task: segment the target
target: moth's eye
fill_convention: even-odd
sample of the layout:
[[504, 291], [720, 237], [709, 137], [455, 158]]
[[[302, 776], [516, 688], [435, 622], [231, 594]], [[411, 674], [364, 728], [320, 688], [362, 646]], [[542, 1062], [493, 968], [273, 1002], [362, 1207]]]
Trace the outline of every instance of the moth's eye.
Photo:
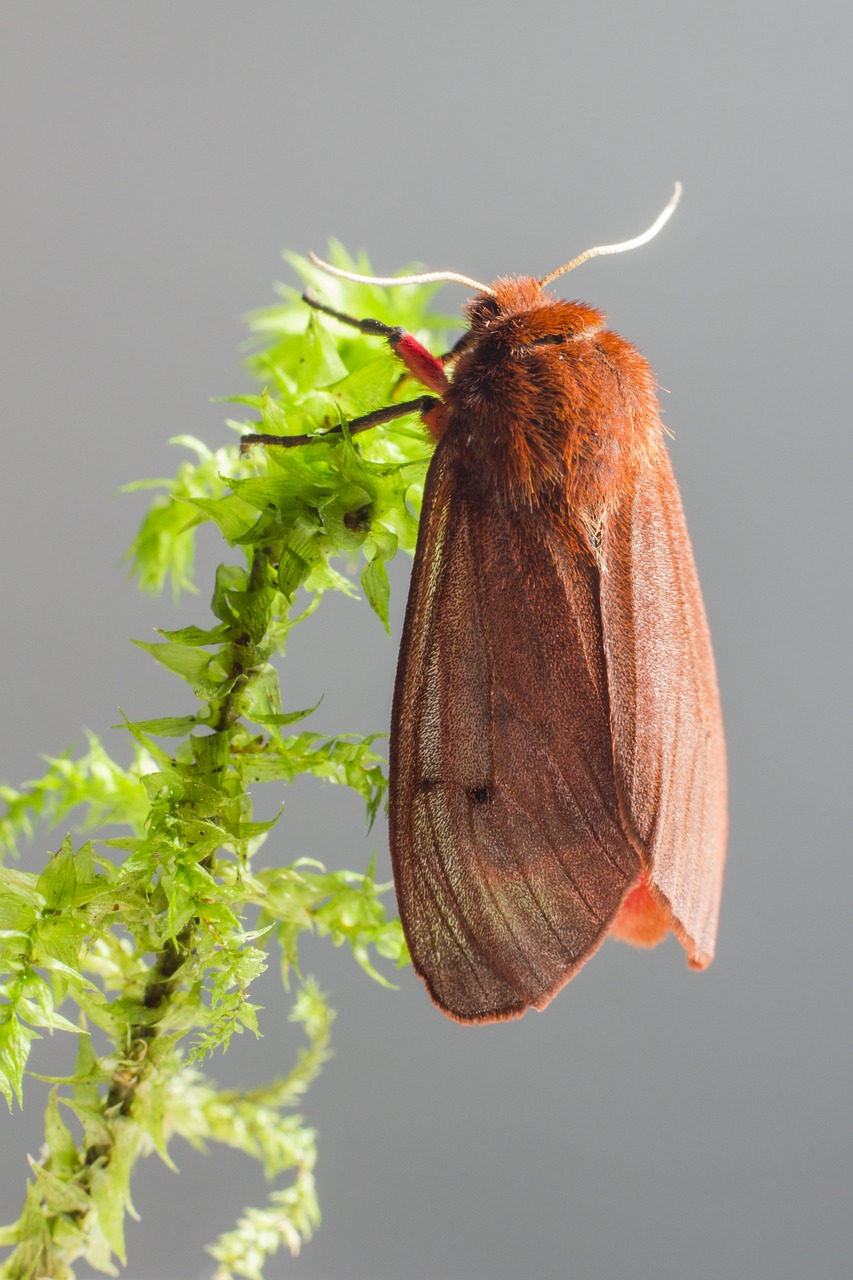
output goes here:
[[468, 794], [471, 800], [478, 805], [482, 805], [488, 802], [492, 795], [492, 788], [488, 786], [469, 788]]
[[499, 305], [496, 299], [488, 295], [481, 295], [472, 301], [468, 309], [469, 315], [473, 318], [482, 319], [496, 318], [499, 313]]
[[568, 335], [564, 334], [547, 334], [533, 338], [531, 344], [532, 345], [565, 344], [568, 340]]

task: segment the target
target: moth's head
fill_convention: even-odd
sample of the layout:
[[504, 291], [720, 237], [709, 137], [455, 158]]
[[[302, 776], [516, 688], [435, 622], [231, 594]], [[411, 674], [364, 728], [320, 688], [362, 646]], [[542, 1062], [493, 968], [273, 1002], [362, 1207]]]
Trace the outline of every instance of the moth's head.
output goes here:
[[492, 339], [501, 344], [516, 347], [555, 345], [595, 333], [603, 327], [603, 315], [582, 302], [561, 300], [532, 277], [512, 277], [495, 280], [489, 287], [489, 291], [477, 294], [465, 307], [470, 322], [472, 338], [487, 341]]

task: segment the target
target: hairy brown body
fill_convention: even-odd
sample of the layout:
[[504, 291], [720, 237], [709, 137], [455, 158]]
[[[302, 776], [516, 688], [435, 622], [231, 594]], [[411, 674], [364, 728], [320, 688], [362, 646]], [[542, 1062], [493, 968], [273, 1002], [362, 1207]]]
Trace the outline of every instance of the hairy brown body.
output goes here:
[[428, 477], [395, 691], [391, 746], [391, 849], [401, 914], [414, 963], [440, 1008], [462, 1021], [492, 1021], [544, 1006], [611, 931], [639, 944], [653, 944], [671, 927], [700, 969], [712, 959], [725, 847], [725, 765], [721, 717], [710, 641], [681, 505], [663, 439], [652, 373], [639, 352], [605, 326], [594, 308], [553, 298], [531, 279], [500, 280], [469, 303], [470, 331], [457, 347], [449, 380], [440, 368], [417, 372], [442, 398], [424, 416], [439, 441]]

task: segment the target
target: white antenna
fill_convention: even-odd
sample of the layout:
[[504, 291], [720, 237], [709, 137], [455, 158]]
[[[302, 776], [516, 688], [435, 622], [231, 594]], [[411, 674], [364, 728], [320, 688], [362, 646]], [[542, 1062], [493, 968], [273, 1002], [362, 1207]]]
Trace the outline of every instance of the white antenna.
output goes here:
[[598, 246], [588, 249], [564, 265], [548, 274], [539, 281], [540, 287], [543, 287], [562, 275], [572, 270], [593, 257], [621, 253], [641, 246], [654, 238], [673, 214], [679, 202], [683, 190], [681, 182], [676, 182], [673, 194], [669, 202], [654, 222], [646, 231], [630, 240], [614, 244]]
[[454, 272], [430, 272], [407, 276], [383, 277], [372, 277], [350, 272], [332, 265], [319, 258], [315, 253], [309, 252], [308, 257], [314, 265], [334, 276], [358, 283], [381, 286], [411, 285], [438, 282], [454, 282], [491, 296], [497, 296], [492, 288], [468, 277]]

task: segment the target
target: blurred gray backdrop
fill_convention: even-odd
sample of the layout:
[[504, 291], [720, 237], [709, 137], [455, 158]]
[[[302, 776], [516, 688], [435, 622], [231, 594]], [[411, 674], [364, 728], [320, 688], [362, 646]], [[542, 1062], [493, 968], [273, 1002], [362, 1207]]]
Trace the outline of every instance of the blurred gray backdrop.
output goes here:
[[[716, 644], [731, 756], [731, 840], [717, 961], [706, 975], [691, 975], [674, 940], [649, 955], [610, 942], [544, 1014], [494, 1028], [462, 1029], [441, 1017], [409, 971], [392, 993], [369, 982], [346, 955], [317, 942], [304, 956], [338, 1006], [334, 1057], [303, 1108], [320, 1133], [319, 1185], [325, 1224], [296, 1262], [282, 1255], [268, 1273], [314, 1280], [586, 1278], [845, 1277], [852, 1273], [850, 719], [850, 5], [749, 3], [446, 3], [68, 3], [28, 2], [0, 11], [3, 496], [1, 777], [16, 782], [36, 774], [39, 756], [116, 722], [118, 705], [137, 718], [175, 710], [173, 678], [127, 642], [158, 627], [205, 623], [215, 539], [201, 546], [201, 599], [150, 601], [125, 584], [119, 559], [144, 509], [143, 497], [114, 497], [124, 480], [172, 473], [181, 455], [166, 439], [190, 431], [214, 445], [231, 438], [209, 396], [251, 388], [240, 364], [241, 314], [271, 300], [274, 279], [293, 279], [278, 251], [324, 247], [332, 234], [388, 272], [413, 259], [487, 280], [504, 273], [543, 273], [589, 245], [632, 236], [652, 221], [680, 177], [684, 203], [662, 236], [635, 254], [592, 262], [558, 288], [605, 308], [613, 325], [643, 349], [656, 369]], [[179, 1178], [150, 1158], [137, 1178], [128, 1275], [154, 1278], [210, 1275], [202, 1245], [267, 1192], [257, 1168], [219, 1151], [208, 1158], [176, 1145]], [[291, 643], [292, 706], [325, 695], [317, 725], [366, 732], [386, 728], [408, 564], [395, 572], [394, 641], [362, 603], [331, 599]], [[310, 822], [316, 790], [298, 790], [275, 837], [281, 858], [310, 853], [333, 866], [364, 866], [373, 847], [388, 870], [384, 827], [365, 837], [360, 804], [330, 789]], [[258, 1080], [289, 1063], [296, 1047], [274, 973], [263, 983], [265, 1037], [212, 1064], [224, 1080]], [[42, 1086], [33, 1081], [25, 1113], [0, 1114], [0, 1222], [18, 1215], [28, 1153], [39, 1148]], [[72, 1043], [56, 1038], [35, 1053], [35, 1069], [69, 1065]], [[461, 304], [463, 291], [446, 288], [444, 310]]]

